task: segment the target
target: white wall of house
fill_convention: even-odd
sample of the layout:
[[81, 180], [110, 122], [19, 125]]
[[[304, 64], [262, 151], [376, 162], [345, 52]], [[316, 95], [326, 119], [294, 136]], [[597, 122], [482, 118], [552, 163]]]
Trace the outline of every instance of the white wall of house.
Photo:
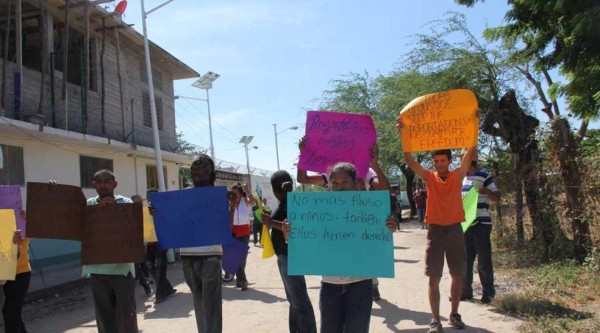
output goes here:
[[[146, 166], [155, 165], [155, 161], [148, 157], [133, 157], [130, 150], [118, 153], [86, 148], [76, 145], [70, 145], [48, 144], [32, 138], [3, 136], [0, 132], [0, 145], [23, 147], [23, 158], [25, 182], [46, 182], [51, 179], [55, 180], [61, 184], [81, 186], [80, 173], [80, 155], [114, 160], [113, 165], [115, 176], [119, 183], [115, 193], [130, 197], [135, 194], [146, 196], [147, 184]], [[31, 244], [32, 251], [30, 260], [53, 264], [71, 260], [77, 257], [80, 250], [80, 243], [75, 241], [51, 240], [33, 240]], [[167, 168], [166, 178], [168, 181], [165, 186], [169, 190], [179, 190], [178, 167], [177, 163], [164, 161], [162, 166]], [[88, 198], [96, 195], [94, 188], [83, 188], [84, 195]], [[26, 183], [21, 188], [23, 204], [26, 207]], [[59, 258], [56, 260], [46, 260], [51, 258]]]

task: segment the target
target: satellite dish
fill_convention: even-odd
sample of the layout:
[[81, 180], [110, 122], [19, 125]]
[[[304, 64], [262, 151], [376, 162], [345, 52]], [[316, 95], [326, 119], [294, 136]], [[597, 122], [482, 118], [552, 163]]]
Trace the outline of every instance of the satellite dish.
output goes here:
[[121, 16], [124, 12], [127, 6], [127, 2], [128, 1], [124, 0], [120, 2], [119, 3], [115, 8], [114, 12], [120, 14]]

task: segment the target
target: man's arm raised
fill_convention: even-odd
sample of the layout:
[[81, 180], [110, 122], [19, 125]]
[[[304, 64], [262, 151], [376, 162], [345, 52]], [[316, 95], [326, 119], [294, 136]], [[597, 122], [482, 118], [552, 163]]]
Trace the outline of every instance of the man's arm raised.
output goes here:
[[[428, 179], [429, 172], [420, 165], [420, 163], [415, 160], [410, 152], [404, 152], [404, 157], [407, 164], [423, 181], [427, 182], [427, 177]], [[402, 116], [398, 116], [396, 126], [401, 138], [402, 136], [402, 131], [403, 127]]]

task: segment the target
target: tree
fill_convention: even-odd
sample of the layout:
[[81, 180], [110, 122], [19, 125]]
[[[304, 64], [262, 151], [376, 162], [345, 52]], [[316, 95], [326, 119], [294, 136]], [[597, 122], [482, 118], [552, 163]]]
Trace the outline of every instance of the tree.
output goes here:
[[[553, 159], [557, 161], [566, 198], [567, 213], [572, 229], [576, 259], [581, 263], [585, 260], [591, 246], [591, 238], [589, 224], [583, 215], [585, 207], [581, 189], [582, 183], [581, 169], [578, 160], [580, 153], [580, 143], [585, 134], [590, 120], [598, 118], [600, 107], [600, 35], [600, 2], [592, 0], [571, 1], [553, 0], [507, 0], [511, 7], [506, 16], [507, 25], [486, 30], [486, 35], [493, 40], [502, 40], [506, 46], [516, 49], [511, 58], [514, 65], [531, 84], [535, 89], [543, 106], [542, 111], [547, 115], [551, 125], [552, 134], [549, 138], [548, 145]], [[560, 94], [567, 99], [570, 114], [582, 120], [578, 132], [573, 132], [567, 119], [561, 114], [557, 100]], [[549, 71], [557, 67], [567, 79], [567, 83], [561, 85], [552, 79]], [[455, 0], [461, 4], [472, 6], [480, 0]], [[542, 87], [545, 80], [547, 91]]]

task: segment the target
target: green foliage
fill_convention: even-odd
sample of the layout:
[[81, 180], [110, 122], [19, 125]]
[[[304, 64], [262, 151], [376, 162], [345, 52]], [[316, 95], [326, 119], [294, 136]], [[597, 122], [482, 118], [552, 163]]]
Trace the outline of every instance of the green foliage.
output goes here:
[[[570, 1], [558, 0], [507, 0], [511, 8], [505, 15], [507, 23], [505, 26], [494, 28], [486, 32], [486, 36], [497, 40], [501, 39], [508, 45], [517, 47], [512, 59], [523, 63], [533, 61], [535, 70], [558, 68], [568, 78], [568, 82], [560, 87], [559, 91], [567, 98], [571, 112], [584, 119], [597, 119], [600, 108], [600, 33], [600, 2], [593, 0]], [[478, 0], [456, 0], [456, 2], [471, 7]]]

